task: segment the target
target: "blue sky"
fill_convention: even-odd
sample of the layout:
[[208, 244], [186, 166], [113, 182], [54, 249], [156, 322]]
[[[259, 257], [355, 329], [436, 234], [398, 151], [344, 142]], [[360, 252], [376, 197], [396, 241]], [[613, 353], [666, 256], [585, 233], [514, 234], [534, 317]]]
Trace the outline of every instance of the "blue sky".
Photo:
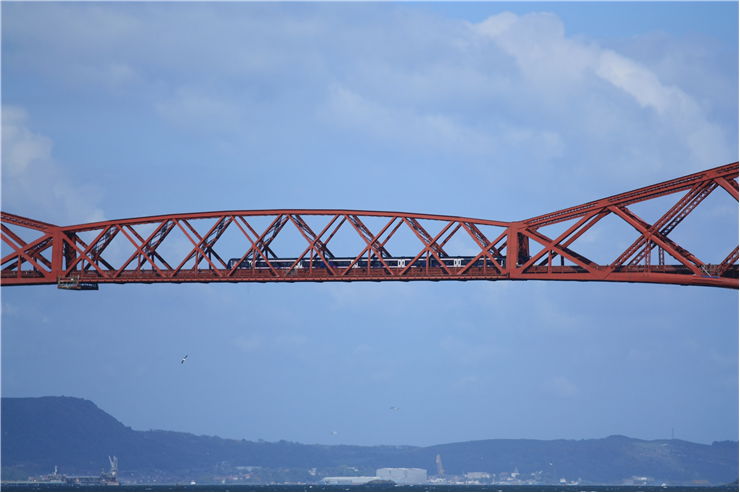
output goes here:
[[[59, 224], [180, 212], [282, 208], [330, 208], [409, 211], [508, 220], [521, 219], [738, 160], [738, 8], [736, 3], [214, 3], [40, 3], [2, 3], [2, 210]], [[738, 437], [738, 292], [708, 288], [595, 283], [513, 282], [250, 285], [105, 285], [97, 292], [68, 292], [49, 287], [2, 288], [2, 396], [70, 395], [87, 398], [134, 429], [166, 429], [237, 438], [327, 443], [420, 445], [489, 438], [597, 438], [617, 433], [645, 439], [675, 437], [704, 443]], [[727, 195], [714, 194], [674, 232], [681, 244], [716, 263], [737, 243], [737, 206]], [[604, 258], [635, 238], [608, 224], [583, 247]]]

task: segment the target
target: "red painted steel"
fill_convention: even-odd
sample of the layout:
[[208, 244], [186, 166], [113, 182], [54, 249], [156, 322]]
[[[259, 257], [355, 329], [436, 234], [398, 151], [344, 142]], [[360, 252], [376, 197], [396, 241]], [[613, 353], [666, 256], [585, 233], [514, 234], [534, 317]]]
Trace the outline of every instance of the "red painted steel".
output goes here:
[[[705, 262], [668, 236], [711, 193], [726, 193], [738, 201], [738, 162], [730, 164], [521, 221], [509, 222], [447, 216], [392, 212], [337, 210], [287, 210], [231, 211], [165, 215], [64, 226], [58, 226], [2, 212], [0, 232], [4, 250], [0, 272], [1, 285], [57, 284], [62, 289], [97, 289], [98, 283], [206, 282], [240, 282], [470, 280], [563, 280], [659, 283], [738, 288], [738, 247], [714, 263]], [[610, 263], [601, 265], [574, 249], [574, 242], [607, 216], [621, 220], [635, 231], [638, 237]], [[629, 206], [676, 193], [681, 196], [652, 225], [636, 214]], [[561, 233], [551, 239], [541, 228], [570, 221]], [[293, 240], [286, 254], [275, 246], [291, 233]], [[355, 245], [347, 247], [347, 235], [353, 238]], [[393, 242], [405, 234], [405, 244]], [[614, 238], [616, 244], [626, 238]]]

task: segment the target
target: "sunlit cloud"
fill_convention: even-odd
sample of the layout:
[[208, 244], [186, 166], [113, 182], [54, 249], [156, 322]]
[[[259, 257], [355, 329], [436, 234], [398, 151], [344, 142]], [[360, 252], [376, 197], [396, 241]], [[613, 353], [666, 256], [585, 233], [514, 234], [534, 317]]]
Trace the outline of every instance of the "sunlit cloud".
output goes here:
[[101, 220], [104, 216], [103, 211], [97, 206], [100, 196], [99, 188], [87, 184], [75, 183], [63, 166], [53, 159], [52, 152], [53, 145], [51, 139], [32, 130], [29, 116], [23, 107], [2, 105], [2, 202], [3, 210], [49, 222], [71, 223]]

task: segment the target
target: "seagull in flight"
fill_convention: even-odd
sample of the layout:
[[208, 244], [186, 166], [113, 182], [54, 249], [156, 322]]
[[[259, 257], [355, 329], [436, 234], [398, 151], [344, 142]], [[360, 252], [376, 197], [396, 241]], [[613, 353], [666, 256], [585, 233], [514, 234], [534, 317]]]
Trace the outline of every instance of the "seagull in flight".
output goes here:
[[184, 363], [188, 357], [188, 354], [187, 354], [181, 359], [180, 363], [183, 364], [184, 364]]

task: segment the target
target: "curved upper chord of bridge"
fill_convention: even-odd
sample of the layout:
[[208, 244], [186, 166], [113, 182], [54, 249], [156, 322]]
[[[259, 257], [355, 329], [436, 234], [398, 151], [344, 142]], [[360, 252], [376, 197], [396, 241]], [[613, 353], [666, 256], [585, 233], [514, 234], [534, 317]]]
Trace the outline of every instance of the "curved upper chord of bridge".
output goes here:
[[[56, 284], [63, 289], [97, 289], [98, 283], [207, 282], [239, 282], [469, 280], [564, 280], [642, 282], [738, 288], [738, 247], [712, 263], [703, 261], [668, 236], [715, 189], [738, 200], [738, 162], [521, 221], [507, 222], [436, 215], [344, 210], [285, 210], [235, 211], [169, 215], [108, 221], [62, 227], [2, 212], [2, 285]], [[608, 264], [598, 264], [576, 249], [575, 241], [608, 216], [624, 222], [635, 237], [615, 237], [611, 244], [631, 244]], [[651, 225], [627, 206], [677, 193], [672, 205]], [[560, 224], [557, 234], [549, 233], [548, 226]]]

